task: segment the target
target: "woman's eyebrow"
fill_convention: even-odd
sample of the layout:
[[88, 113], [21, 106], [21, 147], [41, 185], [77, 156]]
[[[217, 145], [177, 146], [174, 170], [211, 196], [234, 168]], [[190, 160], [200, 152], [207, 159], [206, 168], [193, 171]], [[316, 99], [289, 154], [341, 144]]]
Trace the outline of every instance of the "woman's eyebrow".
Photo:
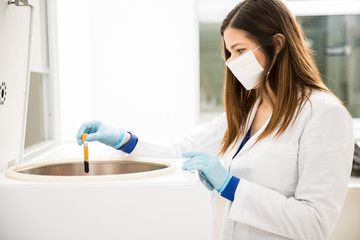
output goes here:
[[242, 42], [238, 43], [237, 43], [230, 47], [233, 48], [237, 46], [238, 45], [242, 45], [240, 44], [245, 45], [247, 44], [245, 43], [240, 43]]
[[247, 43], [244, 43], [241, 42], [237, 43], [231, 46], [230, 49], [232, 49], [237, 46], [240, 45], [247, 45]]

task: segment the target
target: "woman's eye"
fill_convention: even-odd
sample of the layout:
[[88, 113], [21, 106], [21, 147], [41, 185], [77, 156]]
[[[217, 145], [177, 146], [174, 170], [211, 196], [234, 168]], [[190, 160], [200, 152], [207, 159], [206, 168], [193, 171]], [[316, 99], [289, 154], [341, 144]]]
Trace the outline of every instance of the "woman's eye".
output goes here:
[[240, 54], [242, 54], [245, 50], [245, 48], [241, 49], [237, 49], [236, 52]]

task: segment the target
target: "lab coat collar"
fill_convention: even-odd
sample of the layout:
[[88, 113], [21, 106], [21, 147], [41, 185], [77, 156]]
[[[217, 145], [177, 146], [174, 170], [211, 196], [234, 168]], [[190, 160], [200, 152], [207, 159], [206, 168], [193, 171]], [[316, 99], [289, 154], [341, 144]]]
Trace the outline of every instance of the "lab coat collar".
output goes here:
[[[252, 110], [248, 118], [246, 125], [246, 130], [244, 135], [236, 142], [230, 153], [231, 158], [236, 152], [240, 146], [240, 145], [242, 141], [249, 129], [252, 124], [259, 106], [261, 101], [261, 97], [259, 97], [256, 101]], [[240, 151], [237, 155], [237, 157], [241, 155], [243, 152], [248, 151], [248, 149], [252, 147], [252, 146], [256, 141], [257, 137], [262, 133], [268, 124], [272, 115], [270, 115], [270, 116], [260, 129], [248, 140]]]

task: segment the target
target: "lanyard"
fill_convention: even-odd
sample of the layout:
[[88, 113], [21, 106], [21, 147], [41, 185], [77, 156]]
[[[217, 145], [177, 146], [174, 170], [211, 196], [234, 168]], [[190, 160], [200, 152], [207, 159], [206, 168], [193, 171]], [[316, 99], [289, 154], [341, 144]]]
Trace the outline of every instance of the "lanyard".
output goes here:
[[[251, 132], [251, 127], [250, 127], [245, 137], [244, 137], [242, 142], [239, 147], [237, 151], [232, 158], [233, 160], [236, 156], [240, 151], [246, 143], [250, 138]], [[231, 165], [230, 163], [229, 170], [230, 172]]]

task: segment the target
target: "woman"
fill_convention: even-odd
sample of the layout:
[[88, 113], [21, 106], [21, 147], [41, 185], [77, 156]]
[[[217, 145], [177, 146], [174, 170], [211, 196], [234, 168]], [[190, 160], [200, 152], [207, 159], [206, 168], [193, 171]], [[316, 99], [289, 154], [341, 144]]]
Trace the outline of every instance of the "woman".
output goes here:
[[[340, 101], [330, 92], [321, 79], [297, 22], [283, 3], [279, 0], [246, 0], [235, 7], [224, 20], [221, 27], [221, 33], [223, 37], [225, 60], [227, 65], [224, 91], [225, 113], [213, 121], [207, 128], [187, 137], [181, 141], [167, 146], [160, 146], [138, 139], [135, 135], [106, 125], [100, 122], [85, 123], [79, 130], [77, 140], [81, 145], [81, 133], [89, 133], [87, 141], [97, 140], [133, 156], [164, 157], [184, 157], [189, 158], [183, 165], [183, 170], [200, 170], [219, 193], [228, 199], [223, 226], [222, 239], [327, 239], [333, 230], [343, 204], [351, 169], [354, 143], [352, 118]], [[218, 155], [224, 161], [221, 165]]]

